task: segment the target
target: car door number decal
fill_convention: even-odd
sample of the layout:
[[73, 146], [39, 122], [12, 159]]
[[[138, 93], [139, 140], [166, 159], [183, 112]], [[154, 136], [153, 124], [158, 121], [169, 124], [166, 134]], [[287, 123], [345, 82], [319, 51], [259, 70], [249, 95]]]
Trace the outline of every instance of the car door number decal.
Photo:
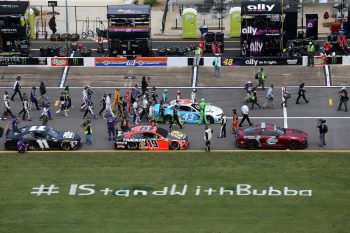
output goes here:
[[35, 141], [40, 145], [38, 146], [42, 149], [46, 149], [50, 147], [49, 146], [47, 142], [48, 141], [43, 139], [39, 139]]
[[275, 145], [278, 141], [278, 139], [274, 136], [271, 137], [266, 140], [267, 145], [268, 144], [271, 145]]
[[149, 140], [149, 143], [150, 147], [157, 148], [159, 147], [157, 141], [155, 140]]
[[189, 121], [193, 121], [195, 116], [195, 114], [193, 113], [185, 113], [182, 117], [183, 119], [187, 121], [188, 120]]

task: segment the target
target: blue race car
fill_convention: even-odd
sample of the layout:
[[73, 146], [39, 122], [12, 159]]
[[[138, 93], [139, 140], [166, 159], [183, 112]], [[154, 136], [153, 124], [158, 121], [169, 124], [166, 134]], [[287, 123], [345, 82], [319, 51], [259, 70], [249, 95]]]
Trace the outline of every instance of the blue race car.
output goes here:
[[[182, 121], [185, 123], [195, 124], [199, 122], [200, 116], [200, 108], [198, 103], [191, 102], [193, 101], [189, 99], [182, 99], [177, 103], [176, 104], [176, 100], [171, 101], [169, 105], [165, 106], [164, 113], [164, 117], [163, 121], [166, 122], [170, 121], [173, 116], [173, 110], [175, 105], [178, 105], [179, 109], [179, 113]], [[210, 105], [206, 105], [206, 115], [208, 122], [212, 124], [215, 123], [220, 123], [221, 119], [221, 115], [224, 111], [222, 109], [215, 106]], [[156, 104], [154, 107], [154, 115], [156, 119], [160, 119], [160, 104]]]

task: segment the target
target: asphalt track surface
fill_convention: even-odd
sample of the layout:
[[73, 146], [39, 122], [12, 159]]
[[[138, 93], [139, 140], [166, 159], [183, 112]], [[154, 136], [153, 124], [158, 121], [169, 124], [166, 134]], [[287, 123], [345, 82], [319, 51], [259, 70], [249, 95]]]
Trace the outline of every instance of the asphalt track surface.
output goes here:
[[[282, 127], [286, 126], [303, 130], [309, 134], [309, 145], [308, 149], [315, 150], [341, 150], [350, 149], [350, 141], [348, 135], [350, 131], [350, 114], [347, 112], [340, 112], [336, 111], [338, 102], [338, 94], [339, 88], [331, 87], [307, 87], [307, 97], [311, 101], [307, 104], [302, 101], [300, 105], [296, 105], [295, 100], [297, 96], [297, 87], [289, 87], [292, 97], [285, 112], [280, 105], [282, 97], [280, 87], [274, 88], [275, 100], [275, 108], [255, 109], [251, 110], [251, 119], [254, 124], [259, 124], [262, 122], [270, 122]], [[202, 88], [198, 90], [197, 99], [205, 98], [207, 102], [219, 107], [223, 109], [229, 117], [232, 117], [232, 109], [236, 108], [239, 113], [245, 93], [243, 89], [238, 87], [226, 87], [225, 89], [215, 88]], [[82, 101], [82, 88], [76, 88], [72, 87], [71, 92], [74, 107], [69, 113], [69, 117], [59, 116], [53, 115], [53, 120], [49, 122], [49, 126], [61, 130], [70, 130], [76, 132], [81, 135], [83, 134], [80, 124], [84, 121], [82, 112], [80, 112], [79, 107]], [[107, 135], [106, 120], [100, 118], [92, 120], [93, 134], [93, 145], [89, 146], [84, 145], [82, 150], [109, 150], [113, 149], [113, 143], [107, 140]], [[209, 126], [214, 130], [214, 136], [212, 142], [212, 149], [219, 150], [228, 150], [237, 149], [234, 143], [235, 138], [230, 129], [232, 119], [228, 119], [228, 124], [227, 129], [228, 133], [226, 138], [218, 139], [219, 129], [220, 125], [213, 125]], [[186, 124], [184, 128], [183, 132], [189, 136], [191, 150], [205, 150], [203, 138], [204, 125], [194, 125]], [[318, 147], [318, 130], [316, 127], [316, 120], [320, 118], [326, 119], [329, 130], [326, 136], [326, 140], [327, 146], [323, 148]], [[100, 110], [99, 101], [103, 93], [112, 93], [115, 89], [111, 87], [94, 89], [93, 100], [95, 104], [95, 113]], [[54, 113], [58, 107], [54, 104], [58, 100], [61, 89], [57, 88], [49, 88], [48, 95], [51, 101], [51, 111]], [[22, 121], [19, 126], [34, 125], [40, 125], [39, 117], [40, 111], [32, 110], [33, 122]], [[171, 88], [169, 91], [169, 97], [173, 99], [177, 90], [180, 89], [184, 98], [189, 97], [192, 89]], [[21, 106], [18, 96], [11, 104], [12, 109], [14, 113], [19, 113]], [[265, 91], [258, 89], [259, 102], [264, 103]], [[0, 150], [4, 150], [3, 143], [5, 138], [1, 138]], [[30, 89], [24, 88], [21, 90], [29, 94]], [[168, 125], [160, 124], [159, 126], [167, 129]], [[122, 94], [130, 88], [121, 89]], [[2, 125], [6, 125], [8, 121], [1, 121]], [[12, 94], [12, 88], [7, 88]], [[157, 93], [160, 94], [162, 90], [160, 88]], [[174, 130], [180, 129], [175, 125]], [[148, 124], [145, 120], [141, 124]], [[3, 92], [3, 87], [0, 91]], [[248, 126], [247, 123], [243, 126]]]

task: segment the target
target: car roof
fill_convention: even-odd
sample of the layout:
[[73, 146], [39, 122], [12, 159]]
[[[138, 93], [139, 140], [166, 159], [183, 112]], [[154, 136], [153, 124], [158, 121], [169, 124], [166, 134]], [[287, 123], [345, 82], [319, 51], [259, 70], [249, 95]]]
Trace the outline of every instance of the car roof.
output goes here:
[[189, 106], [193, 104], [193, 101], [190, 99], [180, 99], [177, 103], [176, 100], [171, 101], [172, 103], [172, 105], [176, 105]]
[[156, 132], [158, 127], [157, 126], [153, 126], [147, 125], [149, 126], [136, 126], [131, 129], [131, 132], [135, 133], [140, 132], [151, 132], [155, 133]]
[[23, 132], [46, 132], [50, 130], [50, 128], [45, 126], [27, 126], [22, 128], [19, 130], [24, 129]]

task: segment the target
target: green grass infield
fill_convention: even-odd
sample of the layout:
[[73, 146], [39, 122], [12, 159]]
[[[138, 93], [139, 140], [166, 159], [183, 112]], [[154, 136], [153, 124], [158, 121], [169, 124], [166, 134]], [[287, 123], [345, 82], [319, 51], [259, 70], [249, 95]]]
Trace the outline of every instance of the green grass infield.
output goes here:
[[40, 232], [53, 233], [132, 233], [149, 232], [192, 233], [248, 233], [252, 232], [263, 233], [341, 233], [350, 232], [350, 153], [303, 153], [258, 152], [166, 153], [101, 153], [97, 152], [75, 153], [56, 153], [0, 154], [0, 232], [9, 233], [36, 233]]

